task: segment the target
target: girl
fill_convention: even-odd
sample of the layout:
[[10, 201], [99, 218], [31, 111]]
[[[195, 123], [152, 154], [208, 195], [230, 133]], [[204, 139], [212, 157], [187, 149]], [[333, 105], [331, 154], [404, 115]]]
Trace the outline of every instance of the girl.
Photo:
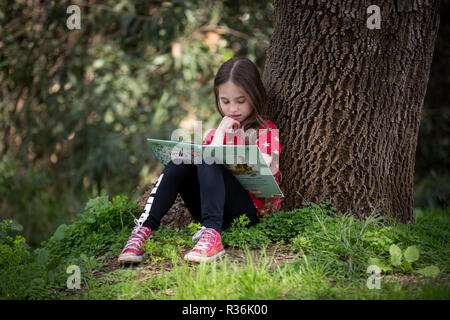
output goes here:
[[[145, 251], [143, 245], [151, 235], [151, 231], [159, 227], [162, 217], [171, 207], [179, 192], [188, 210], [196, 221], [200, 221], [202, 225], [199, 231], [193, 236], [193, 241], [198, 240], [193, 249], [185, 255], [184, 260], [194, 262], [211, 261], [225, 253], [221, 240], [221, 231], [231, 226], [233, 220], [244, 214], [250, 219], [250, 225], [257, 223], [260, 217], [280, 208], [281, 199], [269, 198], [264, 202], [245, 189], [224, 165], [215, 163], [187, 164], [182, 163], [177, 165], [170, 161], [165, 167], [150, 195], [140, 218], [135, 221], [135, 226], [129, 239], [118, 259], [121, 262], [140, 262]], [[220, 68], [214, 80], [214, 88], [216, 108], [223, 118], [217, 129], [210, 131], [203, 143], [212, 145], [235, 144], [257, 144], [260, 149], [278, 184], [278, 161], [282, 148], [279, 142], [276, 126], [266, 116], [266, 93], [257, 68], [249, 59], [242, 57], [235, 57], [224, 63]], [[250, 142], [249, 136], [235, 135], [230, 140], [229, 133], [238, 128], [243, 130], [254, 129], [255, 134]]]

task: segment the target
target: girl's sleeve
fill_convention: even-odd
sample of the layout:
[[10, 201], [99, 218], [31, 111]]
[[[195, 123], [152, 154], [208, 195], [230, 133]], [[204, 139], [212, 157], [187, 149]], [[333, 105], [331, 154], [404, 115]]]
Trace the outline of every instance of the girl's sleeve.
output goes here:
[[[260, 129], [260, 134], [258, 139], [257, 144], [261, 151], [272, 155], [272, 159], [276, 159], [275, 156], [276, 155], [280, 156], [282, 149], [279, 138], [279, 132], [274, 123], [268, 120], [268, 129]], [[280, 210], [282, 198], [264, 198], [263, 202], [263, 206], [261, 210], [261, 216], [266, 217], [273, 212]], [[279, 164], [279, 160], [274, 163], [275, 167], [278, 171]], [[279, 172], [277, 172], [275, 176], [276, 181], [278, 185], [278, 176]]]
[[216, 129], [211, 129], [213, 130], [210, 130], [208, 134], [204, 140], [203, 143], [203, 145], [207, 145], [211, 144], [212, 141], [214, 137], [214, 132], [215, 134]]
[[280, 155], [282, 148], [279, 141], [279, 134], [277, 129], [273, 122], [268, 122], [268, 129], [260, 129], [260, 134], [258, 139], [257, 144], [261, 152], [270, 154], [275, 153]]

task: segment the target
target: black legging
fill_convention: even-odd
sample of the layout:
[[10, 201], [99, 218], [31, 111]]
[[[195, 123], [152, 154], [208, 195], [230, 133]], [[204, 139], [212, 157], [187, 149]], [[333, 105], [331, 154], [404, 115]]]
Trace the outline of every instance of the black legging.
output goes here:
[[259, 221], [257, 209], [248, 193], [230, 171], [225, 168], [223, 164], [206, 164], [203, 160], [201, 164], [174, 164], [171, 160], [163, 170], [148, 199], [145, 207], [138, 221], [153, 230], [157, 229], [163, 216], [170, 209], [179, 193], [195, 221], [200, 221], [203, 226], [214, 229], [220, 233], [224, 229], [230, 227], [234, 219], [245, 213], [250, 220], [250, 226]]

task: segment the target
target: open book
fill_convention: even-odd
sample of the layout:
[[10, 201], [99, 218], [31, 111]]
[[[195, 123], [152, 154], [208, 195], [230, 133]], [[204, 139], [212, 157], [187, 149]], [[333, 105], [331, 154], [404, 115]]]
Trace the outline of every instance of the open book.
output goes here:
[[197, 164], [201, 164], [203, 159], [207, 164], [216, 163], [223, 164], [236, 178], [246, 190], [252, 193], [255, 197], [270, 198], [275, 197], [282, 198], [284, 196], [262, 155], [257, 145], [202, 145], [189, 142], [165, 140], [153, 139], [147, 138], [157, 158], [164, 167], [172, 160], [176, 164], [184, 163]]

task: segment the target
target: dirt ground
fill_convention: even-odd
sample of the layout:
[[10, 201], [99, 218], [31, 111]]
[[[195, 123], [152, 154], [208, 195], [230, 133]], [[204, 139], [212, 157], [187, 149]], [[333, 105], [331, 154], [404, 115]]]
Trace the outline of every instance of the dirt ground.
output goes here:
[[[110, 273], [118, 269], [126, 269], [130, 268], [143, 271], [147, 274], [155, 275], [159, 274], [163, 271], [167, 272], [173, 269], [172, 261], [169, 259], [156, 263], [148, 262], [147, 263], [145, 257], [142, 263], [136, 264], [120, 264], [117, 259], [117, 257], [107, 257], [103, 259], [104, 267], [100, 270], [94, 270], [93, 273], [94, 277], [98, 278], [108, 273]], [[301, 258], [302, 254], [292, 254], [291, 250], [286, 246], [282, 246], [274, 244], [270, 244], [265, 251], [265, 256], [270, 258], [271, 263], [270, 268], [274, 268], [276, 265], [288, 263], [295, 261], [297, 258]], [[245, 257], [246, 253], [243, 249], [227, 248], [224, 257], [230, 262], [238, 264], [245, 264]], [[254, 249], [249, 251], [255, 262], [258, 258], [263, 253], [258, 249]], [[179, 253], [181, 259], [191, 249], [186, 249]]]

